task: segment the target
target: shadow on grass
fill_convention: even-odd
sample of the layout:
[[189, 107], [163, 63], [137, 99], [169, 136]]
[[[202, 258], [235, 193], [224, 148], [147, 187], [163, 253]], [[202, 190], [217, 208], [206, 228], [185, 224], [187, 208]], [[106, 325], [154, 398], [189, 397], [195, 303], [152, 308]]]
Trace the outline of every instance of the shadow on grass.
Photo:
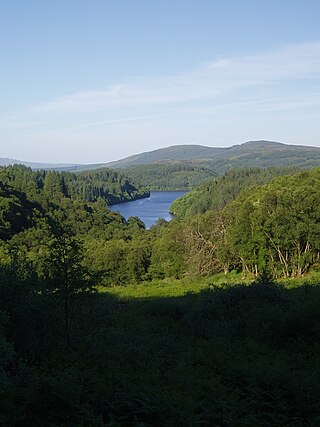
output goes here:
[[320, 285], [301, 286], [290, 290], [276, 284], [260, 283], [249, 286], [237, 285], [219, 288], [211, 287], [198, 293], [189, 293], [182, 297], [150, 298], [118, 298], [109, 294], [97, 294], [89, 301], [78, 301], [72, 329], [74, 348], [66, 355], [52, 354], [56, 364], [48, 370], [42, 360], [41, 380], [34, 385], [31, 401], [26, 404], [24, 420], [16, 425], [40, 425], [44, 422], [54, 425], [105, 426], [281, 426], [315, 426], [320, 424], [319, 412], [320, 382]]

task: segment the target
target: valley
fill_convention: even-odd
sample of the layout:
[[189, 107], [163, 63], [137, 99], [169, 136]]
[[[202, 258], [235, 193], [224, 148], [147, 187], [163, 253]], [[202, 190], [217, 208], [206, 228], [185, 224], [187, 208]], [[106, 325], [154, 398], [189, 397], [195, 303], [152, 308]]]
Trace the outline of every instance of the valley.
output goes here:
[[0, 427], [320, 427], [320, 409], [320, 65], [319, 0], [219, 1], [82, 0], [54, 1], [1, 1], [0, 16], [1, 73], [0, 88]]
[[[226, 418], [231, 425], [273, 426], [276, 419], [283, 425], [300, 425], [317, 422], [319, 387], [319, 348], [320, 248], [319, 211], [320, 168], [285, 166], [231, 168], [220, 174], [204, 167], [184, 166], [170, 163], [134, 167], [132, 177], [126, 175], [131, 170], [102, 168], [73, 172], [30, 168], [22, 165], [0, 167], [0, 350], [3, 388], [6, 392], [0, 404], [3, 425], [32, 426], [36, 423], [69, 426], [153, 425], [156, 418], [158, 425], [224, 425]], [[181, 192], [153, 191], [157, 183], [160, 188], [182, 188]]]

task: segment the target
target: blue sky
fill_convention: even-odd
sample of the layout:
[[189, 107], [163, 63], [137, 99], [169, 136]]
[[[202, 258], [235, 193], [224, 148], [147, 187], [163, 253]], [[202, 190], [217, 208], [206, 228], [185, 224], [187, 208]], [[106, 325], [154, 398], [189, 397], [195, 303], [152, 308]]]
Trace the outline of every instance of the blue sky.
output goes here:
[[212, 146], [229, 146], [256, 139], [268, 139], [288, 143], [320, 146], [320, 1], [316, 0], [240, 0], [28, 0], [0, 1], [0, 156], [33, 161], [80, 163], [107, 162], [137, 153], [176, 144], [198, 144]]

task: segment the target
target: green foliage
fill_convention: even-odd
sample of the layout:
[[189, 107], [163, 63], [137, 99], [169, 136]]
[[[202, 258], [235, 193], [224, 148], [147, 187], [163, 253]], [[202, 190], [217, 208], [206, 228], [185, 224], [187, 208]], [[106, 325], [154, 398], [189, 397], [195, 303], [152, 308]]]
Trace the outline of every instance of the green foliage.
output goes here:
[[37, 206], [33, 203], [29, 201], [24, 193], [11, 187], [7, 184], [0, 182], [0, 239], [7, 240], [33, 223], [32, 218], [36, 213]]
[[185, 251], [182, 230], [182, 224], [176, 221], [174, 221], [168, 224], [163, 224], [160, 222], [153, 229], [154, 236], [152, 240], [152, 252], [149, 272], [152, 278], [163, 278], [167, 277], [174, 278], [180, 278], [185, 270]]
[[32, 171], [31, 169], [21, 165], [15, 165], [0, 168], [0, 182], [12, 186], [17, 190], [24, 192], [31, 200], [41, 200], [41, 198], [46, 197], [53, 201], [58, 201], [62, 198], [77, 198], [83, 201], [94, 202], [101, 198], [105, 200], [108, 204], [114, 204], [150, 196], [149, 191], [144, 187], [137, 187], [126, 177], [122, 173], [104, 168], [93, 171], [88, 171], [76, 173], [49, 171]]
[[274, 168], [262, 169], [245, 167], [247, 168], [233, 169], [227, 172], [215, 179], [207, 182], [203, 184], [196, 189], [188, 193], [181, 198], [174, 201], [170, 209], [173, 214], [179, 217], [193, 216], [211, 210], [220, 210], [230, 202], [236, 198], [242, 190], [258, 185], [266, 184], [279, 175], [283, 175], [297, 173], [297, 169], [285, 167], [281, 168]]
[[248, 194], [245, 190], [237, 200], [226, 208], [225, 214], [229, 220], [228, 234], [233, 250], [241, 260], [244, 268], [254, 272], [263, 271], [266, 267], [276, 276], [281, 275], [285, 276], [298, 275], [308, 272], [311, 267], [319, 262], [319, 240], [320, 236], [319, 219], [320, 215], [319, 208], [320, 195], [319, 191], [320, 177], [320, 168], [291, 176], [282, 177], [278, 178], [266, 186], [253, 189]]
[[[65, 174], [69, 178], [66, 181], [67, 186], [69, 186], [71, 191], [85, 200], [91, 201], [95, 201], [101, 198], [106, 199], [109, 205], [137, 199], [150, 196], [150, 192], [147, 189], [145, 183], [137, 188], [123, 173], [104, 168], [93, 171], [86, 171], [75, 174]], [[72, 181], [71, 183], [70, 177], [72, 177]]]
[[[4, 261], [10, 252], [22, 253], [35, 267], [39, 276], [47, 270], [46, 260], [50, 251], [48, 243], [58, 224], [64, 224], [71, 234], [83, 240], [86, 253], [82, 263], [93, 273], [101, 275], [103, 284], [110, 286], [160, 278], [178, 278], [184, 275], [205, 276], [222, 272], [227, 273], [232, 269], [256, 276], [267, 268], [276, 277], [302, 275], [319, 264], [318, 245], [318, 170], [308, 171], [273, 181], [266, 187], [256, 187], [252, 184], [268, 182], [276, 175], [282, 175], [288, 169], [244, 169], [230, 172], [190, 193], [179, 202], [188, 215], [183, 221], [174, 220], [168, 224], [160, 221], [148, 232], [139, 218], [130, 218], [127, 222], [118, 214], [108, 210], [102, 197], [93, 203], [80, 200], [77, 193], [68, 197], [68, 173], [62, 178], [58, 173], [32, 172], [29, 168], [18, 167], [1, 170], [5, 181], [1, 185], [0, 205], [2, 242], [0, 249], [1, 256]], [[99, 179], [103, 179], [105, 171], [98, 172]], [[90, 182], [93, 172], [85, 172]], [[196, 213], [200, 208], [206, 213]]]
[[141, 183], [152, 190], [169, 190], [173, 191], [178, 190], [189, 190], [194, 188], [203, 182], [217, 175], [214, 171], [206, 167], [183, 163], [178, 162], [174, 163], [167, 162], [165, 163], [161, 163], [149, 165], [141, 165], [119, 170], [127, 176], [131, 178], [134, 182]]

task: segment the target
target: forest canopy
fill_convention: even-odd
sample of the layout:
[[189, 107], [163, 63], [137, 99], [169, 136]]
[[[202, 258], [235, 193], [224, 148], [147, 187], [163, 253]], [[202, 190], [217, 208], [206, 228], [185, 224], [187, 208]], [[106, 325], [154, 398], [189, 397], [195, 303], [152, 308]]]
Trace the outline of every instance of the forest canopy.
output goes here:
[[137, 187], [122, 173], [104, 168], [92, 171], [87, 171], [76, 173], [39, 170], [34, 171], [30, 168], [20, 165], [15, 165], [0, 168], [0, 183], [8, 184], [32, 197], [36, 197], [42, 195], [55, 198], [64, 197], [92, 202], [102, 198], [109, 204], [115, 204], [140, 198], [150, 196], [149, 190], [144, 186]]
[[[235, 270], [256, 275], [267, 269], [276, 277], [299, 276], [317, 267], [319, 260], [319, 206], [320, 195], [318, 187], [320, 168], [297, 173], [293, 170], [283, 169], [243, 169], [231, 171], [189, 193], [173, 204], [174, 212], [179, 215], [169, 223], [162, 221], [147, 231], [139, 218], [132, 217], [127, 220], [107, 208], [103, 191], [113, 185], [114, 193], [105, 197], [123, 199], [143, 195], [130, 191], [131, 185], [127, 179], [107, 171], [87, 172], [77, 175], [53, 172], [34, 172], [27, 168], [19, 166], [0, 169], [0, 231], [2, 254], [10, 254], [13, 248], [37, 265], [41, 263], [41, 255], [47, 252], [47, 243], [50, 235], [61, 227], [80, 240], [86, 254], [82, 263], [93, 272], [101, 275], [101, 283], [105, 285], [122, 284], [162, 278], [179, 278], [190, 275], [202, 276]], [[103, 184], [105, 175], [110, 180]], [[116, 187], [120, 193], [116, 196]]]

